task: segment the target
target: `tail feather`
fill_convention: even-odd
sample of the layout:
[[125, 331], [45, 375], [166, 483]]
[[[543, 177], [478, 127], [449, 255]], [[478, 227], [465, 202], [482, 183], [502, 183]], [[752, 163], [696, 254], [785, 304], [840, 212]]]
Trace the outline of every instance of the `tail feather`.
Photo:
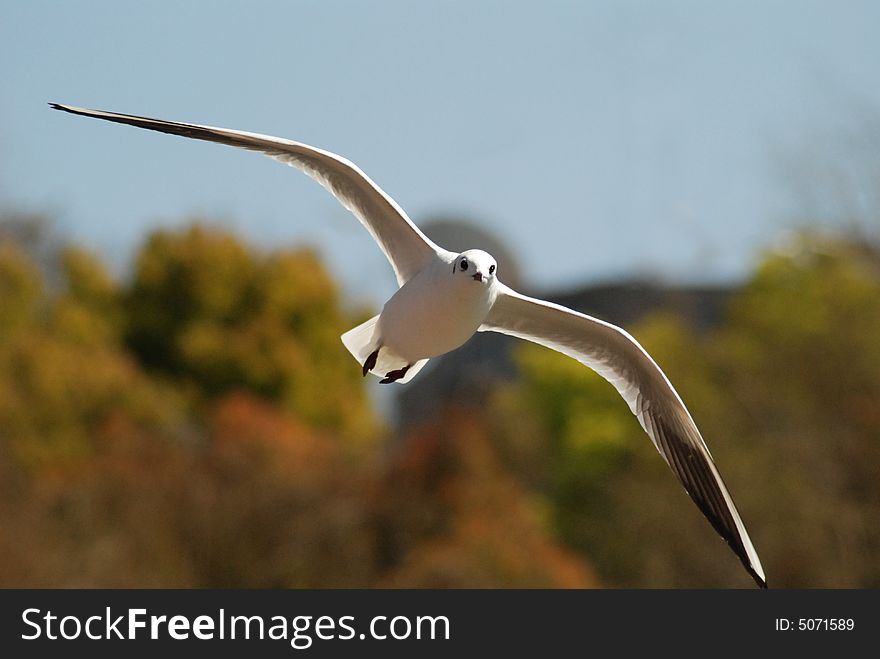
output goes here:
[[375, 335], [376, 326], [380, 315], [377, 315], [372, 318], [350, 330], [344, 333], [341, 337], [342, 342], [359, 364], [363, 364], [369, 356], [378, 346], [378, 339]]
[[[363, 365], [373, 351], [380, 346], [380, 338], [377, 334], [377, 325], [379, 314], [343, 334], [341, 338], [342, 342], [359, 364]], [[377, 362], [371, 372], [378, 377], [384, 377], [386, 373], [408, 365], [406, 361], [400, 358], [387, 348], [382, 348], [379, 353]], [[403, 384], [410, 381], [422, 368], [429, 360], [423, 359], [410, 366], [405, 376], [396, 382]]]

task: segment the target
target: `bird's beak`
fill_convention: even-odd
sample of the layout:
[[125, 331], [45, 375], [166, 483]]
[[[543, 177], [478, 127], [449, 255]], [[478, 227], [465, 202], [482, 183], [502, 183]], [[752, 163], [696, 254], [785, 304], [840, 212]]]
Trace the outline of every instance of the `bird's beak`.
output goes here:
[[477, 281], [481, 282], [483, 281], [483, 277], [482, 273], [478, 272], [473, 275], [473, 279]]

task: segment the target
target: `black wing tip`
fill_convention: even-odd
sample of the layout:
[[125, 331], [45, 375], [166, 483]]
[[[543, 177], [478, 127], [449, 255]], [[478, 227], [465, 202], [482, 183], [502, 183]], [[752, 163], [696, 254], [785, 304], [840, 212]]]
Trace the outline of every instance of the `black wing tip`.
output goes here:
[[58, 110], [66, 112], [75, 114], [79, 114], [75, 109], [70, 106], [65, 105], [60, 103], [50, 102], [48, 104], [51, 109]]
[[760, 589], [768, 589], [768, 585], [766, 579], [757, 573], [752, 567], [747, 565], [746, 568], [752, 578], [753, 578]]
[[758, 586], [761, 589], [768, 589], [766, 578], [757, 572], [752, 565], [748, 555], [741, 546], [741, 539], [726, 532], [718, 524], [717, 518], [703, 510], [701, 505], [698, 502], [698, 506], [710, 522], [717, 532], [733, 551], [740, 560], [742, 565]]
[[728, 545], [758, 586], [763, 589], [767, 588], [766, 579], [753, 567], [746, 545], [747, 539], [741, 536], [734, 518], [735, 506], [731, 497], [729, 506], [723, 496], [724, 485], [722, 478], [710, 469], [711, 457], [706, 454], [691, 450], [681, 451], [678, 446], [687, 446], [687, 442], [664, 419], [655, 417], [658, 432], [657, 437], [664, 450], [661, 453], [680, 481], [689, 496], [719, 535]]
[[768, 589], [767, 580], [755, 570], [746, 551], [741, 538], [726, 528], [721, 519], [710, 509], [692, 495], [690, 491], [686, 490], [701, 511], [719, 535], [728, 545], [739, 559], [744, 568], [761, 589]]

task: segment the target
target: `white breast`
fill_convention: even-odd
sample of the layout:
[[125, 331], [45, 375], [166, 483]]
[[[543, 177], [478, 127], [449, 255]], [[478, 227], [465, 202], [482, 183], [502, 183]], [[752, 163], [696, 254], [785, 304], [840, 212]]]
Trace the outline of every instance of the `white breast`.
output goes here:
[[382, 344], [409, 363], [443, 354], [460, 346], [474, 334], [485, 318], [492, 305], [495, 294], [494, 284], [488, 285], [452, 273], [451, 264], [438, 262], [426, 268], [402, 287], [385, 304], [379, 320], [379, 331]]

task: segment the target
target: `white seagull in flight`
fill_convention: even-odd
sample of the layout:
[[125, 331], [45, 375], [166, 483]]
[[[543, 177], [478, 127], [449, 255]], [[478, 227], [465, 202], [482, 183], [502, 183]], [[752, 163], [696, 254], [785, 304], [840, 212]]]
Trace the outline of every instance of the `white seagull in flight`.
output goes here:
[[399, 205], [353, 163], [335, 154], [297, 142], [253, 133], [52, 104], [54, 109], [166, 133], [225, 144], [262, 153], [301, 170], [321, 184], [356, 216], [377, 242], [392, 265], [400, 288], [385, 304], [380, 314], [342, 335], [342, 342], [362, 367], [363, 374], [374, 373], [385, 383], [408, 383], [429, 359], [460, 347], [477, 331], [495, 331], [532, 341], [572, 357], [599, 373], [618, 391], [697, 506], [737, 555], [759, 586], [767, 587], [762, 566], [736, 507], [688, 410], [663, 372], [637, 341], [623, 329], [568, 308], [518, 293], [499, 281], [496, 261], [489, 253], [474, 249], [456, 254], [435, 244], [416, 227]]

